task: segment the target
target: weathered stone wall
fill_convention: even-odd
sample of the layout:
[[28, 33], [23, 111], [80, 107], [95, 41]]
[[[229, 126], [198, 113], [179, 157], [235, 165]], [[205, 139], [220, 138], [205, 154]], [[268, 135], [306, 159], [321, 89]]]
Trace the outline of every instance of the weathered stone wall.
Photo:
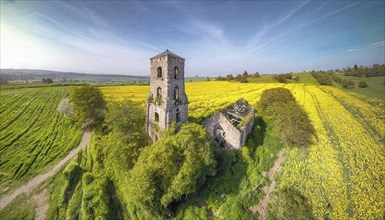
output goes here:
[[227, 118], [224, 113], [218, 111], [212, 116], [205, 120], [203, 123], [207, 130], [210, 136], [215, 140], [215, 128], [219, 125], [221, 126], [225, 133], [226, 147], [230, 149], [238, 149], [246, 144], [247, 136], [252, 130], [255, 118], [254, 111], [250, 106], [249, 110], [251, 115], [250, 120], [240, 129], [233, 125]]
[[237, 149], [241, 147], [241, 133], [237, 128], [233, 126], [223, 113], [220, 113], [218, 121], [221, 126], [225, 132], [225, 135], [226, 145], [229, 147]]
[[[157, 132], [150, 132], [151, 126], [148, 125], [155, 122], [155, 113], [159, 113], [159, 122], [157, 123], [161, 129], [168, 128], [173, 121], [176, 121], [177, 112], [179, 112], [180, 123], [184, 123], [187, 122], [188, 114], [188, 100], [185, 92], [184, 75], [184, 58], [176, 57], [168, 53], [161, 53], [165, 55], [158, 57], [151, 58], [150, 94], [150, 97], [152, 97], [153, 101], [147, 103], [147, 115], [146, 120], [147, 125], [146, 127], [150, 137], [154, 140], [151, 134]], [[157, 98], [157, 92], [158, 88], [161, 88], [161, 98], [162, 102], [161, 104], [154, 102]], [[174, 98], [175, 88], [178, 88], [178, 102]], [[158, 68], [162, 67], [162, 77], [158, 78]], [[179, 73], [177, 79], [175, 79], [175, 67], [178, 67]]]

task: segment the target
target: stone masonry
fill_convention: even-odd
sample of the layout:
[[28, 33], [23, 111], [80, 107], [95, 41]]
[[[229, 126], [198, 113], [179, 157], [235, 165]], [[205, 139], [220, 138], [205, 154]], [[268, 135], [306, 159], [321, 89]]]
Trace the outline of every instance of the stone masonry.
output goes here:
[[146, 101], [146, 130], [154, 143], [159, 137], [159, 131], [162, 129], [167, 129], [173, 121], [179, 123], [183, 123], [187, 122], [188, 112], [188, 100], [185, 92], [184, 75], [184, 69], [185, 59], [167, 50], [162, 53], [155, 56], [150, 59], [151, 63], [150, 90], [150, 94]]
[[238, 149], [245, 145], [247, 137], [247, 135], [251, 132], [255, 118], [255, 111], [244, 99], [240, 99], [233, 105], [229, 107], [224, 111], [218, 111], [212, 116], [205, 120], [203, 123], [207, 129], [208, 132], [213, 139], [216, 145], [230, 150]]

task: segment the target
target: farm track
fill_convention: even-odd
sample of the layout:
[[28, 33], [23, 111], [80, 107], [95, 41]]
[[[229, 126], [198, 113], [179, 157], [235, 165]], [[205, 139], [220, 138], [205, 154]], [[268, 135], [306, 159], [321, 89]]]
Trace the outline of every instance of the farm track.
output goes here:
[[90, 140], [91, 135], [91, 131], [85, 131], [82, 137], [82, 139], [78, 147], [70, 151], [70, 153], [56, 164], [48, 171], [42, 174], [40, 174], [36, 176], [29, 181], [24, 185], [13, 192], [4, 196], [0, 199], [0, 209], [3, 209], [5, 207], [17, 197], [22, 194], [27, 194], [31, 193], [33, 189], [43, 182], [48, 178], [56, 174], [63, 166], [65, 164], [70, 160], [76, 156], [80, 151], [85, 149]]
[[285, 147], [278, 152], [278, 157], [274, 163], [273, 167], [267, 172], [267, 176], [271, 183], [270, 185], [263, 188], [265, 195], [260, 201], [258, 205], [251, 207], [250, 210], [254, 213], [258, 212], [260, 218], [258, 219], [265, 220], [266, 218], [266, 208], [269, 201], [270, 194], [274, 191], [276, 186], [276, 182], [274, 178], [275, 173], [280, 169], [281, 165], [284, 161], [285, 160], [284, 155], [284, 154], [286, 150]]

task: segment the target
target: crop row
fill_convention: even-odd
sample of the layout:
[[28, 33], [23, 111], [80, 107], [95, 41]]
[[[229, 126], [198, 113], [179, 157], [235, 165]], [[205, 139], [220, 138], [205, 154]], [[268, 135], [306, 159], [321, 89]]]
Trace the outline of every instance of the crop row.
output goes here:
[[0, 99], [2, 100], [0, 106], [0, 152], [1, 156], [0, 161], [0, 171], [2, 176], [0, 184], [4, 184], [6, 181], [16, 179], [35, 174], [42, 168], [59, 157], [63, 156], [79, 143], [81, 135], [81, 131], [68, 119], [64, 117], [56, 111], [59, 101], [68, 95], [68, 88], [58, 88], [53, 88], [20, 89], [0, 91]]

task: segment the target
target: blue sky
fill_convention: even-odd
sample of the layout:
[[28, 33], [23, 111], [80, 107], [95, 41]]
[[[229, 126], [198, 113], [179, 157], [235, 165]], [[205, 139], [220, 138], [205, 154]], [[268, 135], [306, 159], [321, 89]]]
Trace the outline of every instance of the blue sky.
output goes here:
[[316, 69], [332, 69], [355, 65], [370, 65], [374, 63], [384, 63], [384, 47], [385, 43], [384, 28], [384, 1], [201, 1], [1, 1], [1, 68], [17, 68], [44, 69], [92, 73], [144, 75], [149, 75], [149, 58], [168, 49], [186, 59], [185, 71], [187, 76], [211, 76], [242, 73], [245, 69], [250, 73], [259, 72], [263, 74], [293, 72]]

